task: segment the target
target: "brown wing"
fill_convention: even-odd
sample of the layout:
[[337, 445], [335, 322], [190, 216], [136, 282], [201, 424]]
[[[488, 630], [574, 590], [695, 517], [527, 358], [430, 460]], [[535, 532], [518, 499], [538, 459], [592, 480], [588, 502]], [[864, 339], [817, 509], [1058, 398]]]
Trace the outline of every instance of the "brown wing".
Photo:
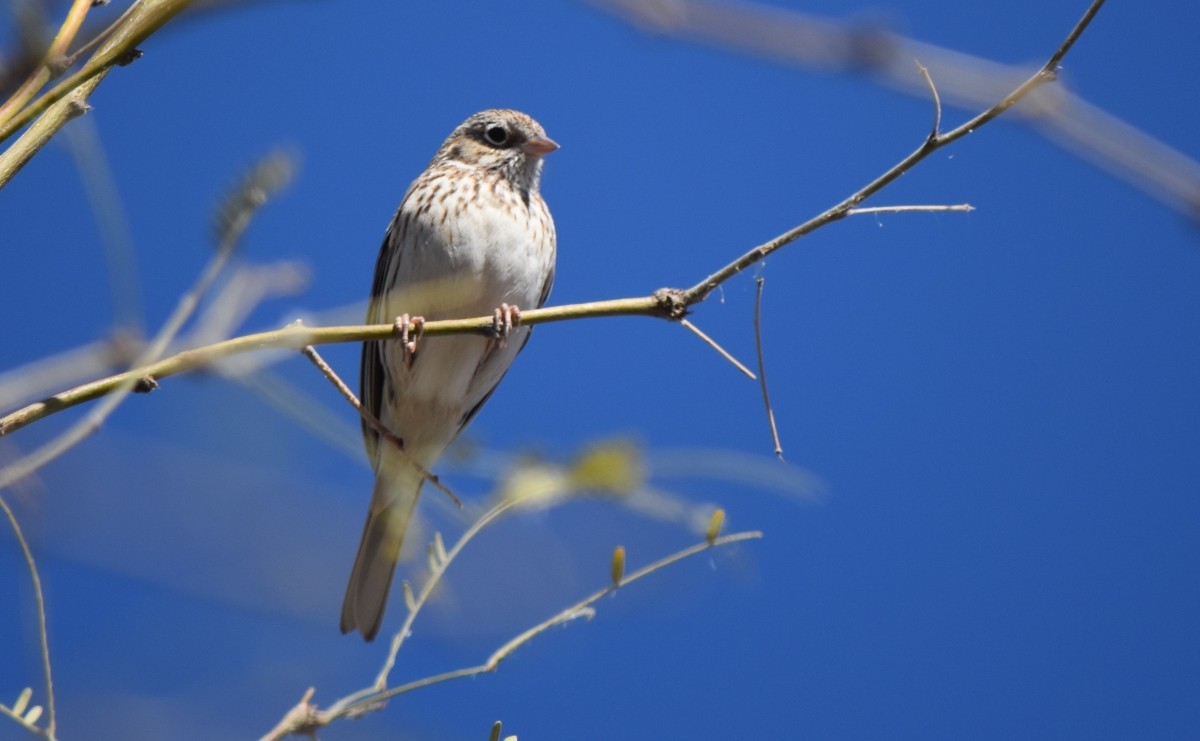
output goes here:
[[[381, 418], [385, 392], [384, 387], [386, 376], [383, 355], [383, 343], [379, 341], [367, 341], [362, 344], [360, 371], [360, 399], [363, 407], [377, 419]], [[387, 230], [377, 258], [371, 294], [366, 317], [367, 324], [387, 321], [379, 316], [380, 307], [386, 296], [388, 275], [396, 273], [391, 268], [391, 261], [401, 259], [400, 251], [393, 247], [393, 239], [398, 232], [397, 227], [402, 213], [398, 210]], [[375, 467], [379, 434], [363, 419], [362, 426], [365, 445], [371, 465]]]

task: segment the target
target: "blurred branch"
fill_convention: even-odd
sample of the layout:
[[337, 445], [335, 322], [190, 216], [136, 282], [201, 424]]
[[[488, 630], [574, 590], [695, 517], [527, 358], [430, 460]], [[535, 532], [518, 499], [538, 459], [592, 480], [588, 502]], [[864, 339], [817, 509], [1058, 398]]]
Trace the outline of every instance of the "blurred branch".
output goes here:
[[21, 86], [0, 107], [0, 125], [8, 121], [54, 76], [61, 71], [61, 66], [64, 62], [67, 49], [77, 34], [88, 12], [93, 6], [92, 0], [74, 0], [62, 25], [40, 61]]
[[[934, 128], [916, 150], [856, 192], [819, 215], [752, 249], [688, 289], [661, 289], [646, 297], [618, 299], [523, 311], [520, 322], [531, 325], [579, 319], [615, 316], [647, 316], [679, 322], [717, 287], [774, 252], [817, 229], [853, 214], [860, 203], [879, 192], [935, 151], [975, 131], [1010, 109], [1033, 91], [1057, 79], [1058, 66], [1105, 1], [1095, 0], [1043, 67], [986, 110], [945, 134]], [[273, 348], [300, 350], [303, 346], [393, 338], [396, 327], [390, 324], [317, 328], [294, 326], [246, 336], [191, 349], [154, 363], [142, 364], [129, 371], [85, 384], [12, 412], [0, 420], [0, 438], [59, 411], [128, 388], [139, 382], [155, 383], [162, 378], [209, 365], [215, 361], [236, 354]], [[426, 336], [472, 333], [490, 336], [495, 322], [492, 315], [473, 318], [425, 322], [422, 330]], [[941, 109], [936, 88], [934, 92], [935, 112]], [[0, 486], [7, 479], [0, 471]]]
[[133, 365], [136, 370], [113, 377], [121, 379], [106, 388], [104, 402], [78, 423], [31, 454], [0, 470], [0, 490], [22, 479], [56, 458], [95, 431], [125, 398], [135, 390], [148, 391], [154, 389], [155, 379], [136, 371], [159, 358], [179, 332], [234, 254], [252, 217], [271, 195], [289, 180], [292, 172], [292, 162], [286, 155], [275, 153], [256, 164], [223, 202], [218, 211], [218, 227], [216, 253], [191, 289], [182, 296], [175, 310], [146, 349], [142, 351]]
[[92, 342], [0, 373], [0, 408], [10, 408], [68, 385], [78, 383], [82, 380], [113, 371], [116, 367], [127, 367], [136, 355], [132, 338], [117, 335]]
[[[836, 73], [868, 74], [879, 84], [915, 96], [927, 95], [929, 75], [937, 79], [940, 97], [958, 108], [974, 108], [992, 103], [1029, 74], [1024, 68], [995, 62], [898, 35], [876, 25], [835, 20], [791, 10], [729, 0], [588, 0], [590, 4], [654, 34], [691, 40], [810, 69]], [[1038, 90], [1015, 113], [1052, 141], [1195, 219], [1200, 215], [1200, 163], [1059, 86]], [[912, 75], [914, 58], [930, 71], [917, 76]], [[1098, 7], [1096, 3], [1076, 29], [1080, 32]], [[1062, 50], [1063, 55], [1075, 39], [1069, 37]], [[1051, 60], [1051, 71], [1062, 58], [1062, 54]]]
[[119, 190], [94, 121], [85, 117], [63, 131], [63, 140], [79, 175], [101, 237], [100, 241], [106, 266], [114, 317], [116, 335], [139, 340], [144, 337], [144, 321], [141, 305], [136, 253], [132, 236], [121, 199]]
[[440, 683], [496, 671], [501, 663], [517, 650], [548, 630], [580, 618], [591, 618], [594, 614], [593, 604], [616, 590], [688, 558], [715, 548], [762, 537], [762, 533], [755, 530], [718, 537], [723, 515], [713, 517], [704, 541], [663, 558], [628, 575], [624, 575], [624, 549], [618, 546], [612, 569], [612, 582], [511, 639], [492, 653], [484, 663], [420, 679], [387, 690], [386, 683], [399, 649], [410, 632], [417, 615], [457, 555], [481, 530], [522, 500], [509, 500], [492, 509], [472, 526], [448, 552], [441, 546], [440, 535], [431, 548], [431, 574], [418, 596], [414, 596], [408, 584], [403, 585], [409, 615], [394, 637], [386, 662], [374, 685], [342, 698], [323, 712], [310, 702], [314, 691], [309, 687], [299, 703], [287, 712], [278, 725], [262, 737], [262, 741], [276, 741], [292, 734], [315, 735], [316, 731], [341, 718], [353, 718], [381, 708], [393, 697]]
[[[5, 104], [9, 108], [0, 119], [0, 143], [37, 119], [35, 124], [0, 156], [0, 189], [4, 186], [45, 144], [69, 120], [85, 111], [87, 98], [114, 66], [126, 64], [136, 58], [138, 45], [190, 4], [191, 0], [138, 0], [107, 36], [96, 51], [80, 69], [28, 104], [12, 100]], [[27, 86], [22, 86], [17, 95], [28, 94]]]

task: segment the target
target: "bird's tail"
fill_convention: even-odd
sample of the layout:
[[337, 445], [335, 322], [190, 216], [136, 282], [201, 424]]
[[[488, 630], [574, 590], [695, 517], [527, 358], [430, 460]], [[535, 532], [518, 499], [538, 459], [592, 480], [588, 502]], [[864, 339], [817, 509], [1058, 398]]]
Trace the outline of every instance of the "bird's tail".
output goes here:
[[343, 634], [357, 628], [367, 642], [373, 640], [380, 627], [400, 550], [423, 482], [423, 474], [412, 464], [398, 455], [385, 455], [376, 477], [370, 508], [344, 600], [340, 625]]

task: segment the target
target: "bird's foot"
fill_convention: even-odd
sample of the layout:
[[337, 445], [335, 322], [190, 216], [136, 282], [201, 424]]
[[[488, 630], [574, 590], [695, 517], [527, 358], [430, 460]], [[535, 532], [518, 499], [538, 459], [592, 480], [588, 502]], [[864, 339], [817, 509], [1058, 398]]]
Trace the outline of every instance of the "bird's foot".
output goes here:
[[394, 320], [394, 331], [398, 336], [401, 344], [405, 365], [411, 368], [416, 356], [418, 342], [423, 335], [425, 323], [424, 317], [418, 316], [412, 317], [408, 314], [402, 314]]
[[521, 313], [518, 306], [504, 303], [494, 311], [492, 332], [497, 347], [503, 347], [506, 343], [513, 328], [520, 325]]

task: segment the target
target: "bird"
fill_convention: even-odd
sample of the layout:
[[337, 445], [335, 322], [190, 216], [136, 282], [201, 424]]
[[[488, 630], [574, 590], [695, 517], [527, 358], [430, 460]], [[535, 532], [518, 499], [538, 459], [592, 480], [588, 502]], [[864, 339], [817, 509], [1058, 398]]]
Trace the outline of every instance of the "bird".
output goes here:
[[[388, 227], [378, 255], [366, 321], [370, 324], [395, 323], [396, 338], [362, 343], [360, 391], [362, 406], [399, 440], [384, 439], [364, 417], [362, 434], [375, 481], [364, 529], [345, 594], [340, 623], [342, 634], [358, 630], [366, 641], [373, 640], [380, 628], [401, 546], [428, 470], [483, 406], [530, 337], [530, 327], [520, 325], [520, 308], [543, 306], [553, 285], [556, 260], [556, 227], [539, 190], [544, 156], [560, 147], [532, 117], [512, 109], [489, 109], [470, 116], [449, 135], [424, 171], [410, 185]], [[492, 336], [470, 334], [420, 337], [425, 321], [483, 316], [493, 316]]]

